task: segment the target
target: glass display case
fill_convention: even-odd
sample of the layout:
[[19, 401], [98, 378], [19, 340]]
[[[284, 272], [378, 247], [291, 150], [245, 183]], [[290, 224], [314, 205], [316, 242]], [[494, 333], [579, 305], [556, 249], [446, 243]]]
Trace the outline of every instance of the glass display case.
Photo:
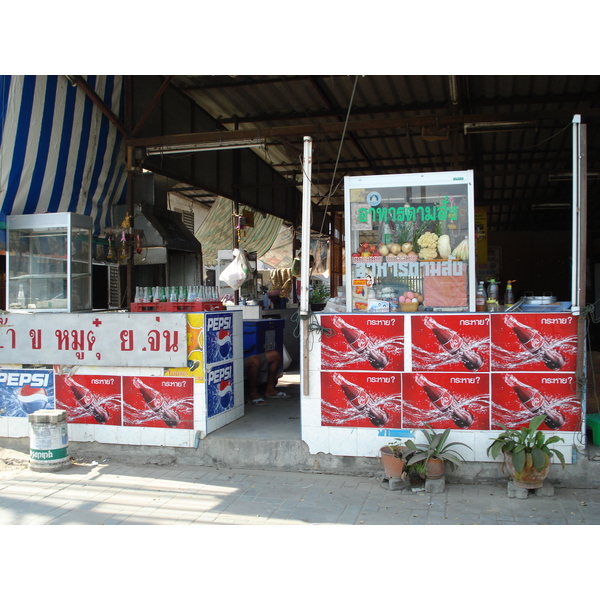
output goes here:
[[475, 311], [475, 249], [473, 171], [448, 172], [356, 177], [345, 177], [346, 251], [346, 286], [347, 310], [354, 312], [410, 312], [418, 310], [447, 311]]
[[57, 312], [71, 312], [91, 310], [91, 287], [92, 278], [91, 245], [92, 218], [74, 213], [47, 213], [30, 215], [13, 215], [7, 217], [7, 279], [6, 302], [7, 310], [27, 309], [34, 311]]

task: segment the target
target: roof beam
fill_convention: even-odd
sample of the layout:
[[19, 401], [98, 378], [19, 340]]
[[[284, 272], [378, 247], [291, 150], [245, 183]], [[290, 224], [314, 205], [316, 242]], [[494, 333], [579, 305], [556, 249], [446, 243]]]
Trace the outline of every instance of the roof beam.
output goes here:
[[70, 76], [77, 86], [79, 86], [99, 109], [117, 128], [125, 137], [129, 137], [129, 132], [125, 126], [88, 84], [82, 76], [76, 75], [74, 76]]
[[[552, 119], [570, 121], [573, 116], [573, 110], [548, 110], [531, 113], [472, 114], [420, 116], [390, 119], [376, 119], [349, 121], [346, 126], [343, 122], [331, 123], [308, 124], [250, 129], [202, 132], [158, 136], [125, 140], [128, 146], [142, 147], [160, 145], [207, 143], [217, 143], [223, 141], [236, 141], [252, 138], [267, 138], [290, 137], [309, 135], [342, 133], [345, 126], [347, 132], [365, 131], [381, 129], [399, 129], [404, 130], [408, 127], [420, 128], [425, 126], [460, 125], [467, 123], [509, 122]], [[589, 108], [578, 112], [583, 118], [600, 117], [600, 108]]]

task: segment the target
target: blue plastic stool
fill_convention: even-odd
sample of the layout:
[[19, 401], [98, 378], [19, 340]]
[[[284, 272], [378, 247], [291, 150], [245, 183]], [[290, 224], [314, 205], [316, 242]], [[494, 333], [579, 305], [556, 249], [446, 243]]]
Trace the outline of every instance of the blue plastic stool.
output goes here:
[[592, 431], [592, 444], [595, 445], [600, 446], [600, 414], [587, 414], [586, 417], [586, 427]]

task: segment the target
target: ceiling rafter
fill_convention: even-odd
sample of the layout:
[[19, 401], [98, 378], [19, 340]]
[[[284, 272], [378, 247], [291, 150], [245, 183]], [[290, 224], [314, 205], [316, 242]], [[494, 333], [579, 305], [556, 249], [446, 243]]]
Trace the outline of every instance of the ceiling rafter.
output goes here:
[[[463, 125], [467, 123], [494, 123], [528, 121], [535, 119], [564, 119], [566, 124], [573, 118], [573, 111], [568, 109], [558, 109], [556, 110], [538, 111], [534, 113], [522, 112], [495, 114], [468, 114], [462, 115], [420, 116], [386, 119], [360, 120], [351, 120], [347, 123], [331, 123], [309, 124], [273, 127], [259, 127], [255, 129], [233, 130], [188, 133], [128, 139], [125, 143], [129, 146], [141, 147], [165, 144], [190, 144], [241, 140], [249, 138], [275, 138], [283, 136], [289, 137], [309, 135], [315, 135], [319, 133], [340, 133], [346, 125], [347, 132], [383, 129], [405, 129], [409, 127], [421, 128], [425, 126], [446, 125]], [[600, 117], [600, 108], [589, 108], [582, 111], [584, 118]]]

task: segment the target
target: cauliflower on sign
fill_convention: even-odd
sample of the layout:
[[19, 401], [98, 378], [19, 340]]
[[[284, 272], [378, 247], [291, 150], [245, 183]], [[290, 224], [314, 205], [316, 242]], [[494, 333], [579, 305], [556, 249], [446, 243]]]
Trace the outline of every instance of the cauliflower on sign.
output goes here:
[[438, 236], [434, 233], [430, 232], [426, 232], [418, 238], [417, 242], [420, 248], [418, 256], [424, 260], [432, 260], [437, 258], [437, 250]]
[[434, 233], [430, 232], [427, 232], [418, 238], [417, 242], [421, 249], [425, 248], [429, 248], [436, 249], [437, 247], [438, 236]]
[[432, 260], [436, 258], [437, 256], [437, 252], [436, 248], [422, 247], [419, 253], [419, 258], [423, 259], [424, 260]]

